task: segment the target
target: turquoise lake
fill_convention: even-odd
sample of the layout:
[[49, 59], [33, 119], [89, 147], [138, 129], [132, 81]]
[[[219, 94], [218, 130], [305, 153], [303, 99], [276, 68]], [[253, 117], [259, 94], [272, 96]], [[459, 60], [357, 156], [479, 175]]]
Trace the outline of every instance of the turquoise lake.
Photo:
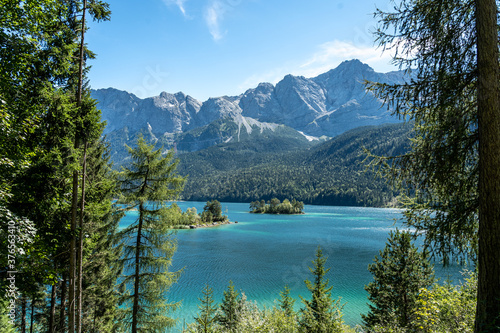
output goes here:
[[[271, 307], [286, 284], [291, 290], [291, 294], [296, 300], [295, 305], [298, 310], [301, 306], [299, 295], [309, 300], [310, 296], [303, 280], [313, 280], [309, 269], [317, 247], [321, 246], [324, 255], [328, 257], [326, 266], [331, 269], [328, 275], [334, 298], [342, 297], [344, 321], [351, 326], [361, 323], [360, 313], [367, 313], [367, 294], [363, 287], [373, 279], [366, 268], [384, 246], [390, 231], [401, 223], [395, 221], [401, 218], [401, 211], [396, 209], [319, 206], [305, 205], [305, 215], [273, 215], [249, 214], [249, 203], [222, 203], [224, 214], [237, 223], [218, 227], [192, 230], [181, 230], [177, 232], [178, 248], [174, 257], [172, 270], [184, 269], [177, 283], [171, 287], [168, 297], [171, 302], [182, 301], [182, 307], [171, 315], [179, 320], [179, 326], [176, 331], [185, 323], [191, 323], [198, 312], [199, 298], [204, 286], [208, 283], [214, 291], [214, 300], [220, 302], [231, 279], [237, 289], [244, 292], [248, 300], [257, 302], [259, 306]], [[450, 279], [457, 281], [461, 278], [459, 267], [443, 268], [436, 263], [436, 275], [443, 280]], [[183, 210], [194, 206], [201, 213], [205, 202], [177, 202]], [[128, 225], [133, 217], [129, 215], [122, 220], [121, 225]]]

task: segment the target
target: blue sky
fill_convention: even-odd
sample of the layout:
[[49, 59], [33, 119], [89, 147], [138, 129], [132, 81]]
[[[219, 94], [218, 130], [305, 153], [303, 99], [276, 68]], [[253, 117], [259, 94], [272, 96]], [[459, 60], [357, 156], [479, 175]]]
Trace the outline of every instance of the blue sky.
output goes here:
[[358, 0], [354, 1], [326, 0], [107, 0], [112, 10], [111, 21], [91, 24], [86, 38], [89, 48], [97, 54], [97, 59], [91, 61], [92, 68], [89, 77], [93, 89], [112, 87], [131, 92], [142, 98], [158, 95], [162, 91], [173, 93], [181, 91], [201, 101], [224, 95], [238, 95], [262, 82], [276, 83], [287, 74], [313, 77], [338, 66], [342, 61], [357, 58], [373, 67], [376, 71], [385, 72], [397, 69], [390, 62], [390, 55], [376, 47], [372, 33], [377, 23], [372, 14], [376, 7], [387, 11], [390, 7], [390, 0]]

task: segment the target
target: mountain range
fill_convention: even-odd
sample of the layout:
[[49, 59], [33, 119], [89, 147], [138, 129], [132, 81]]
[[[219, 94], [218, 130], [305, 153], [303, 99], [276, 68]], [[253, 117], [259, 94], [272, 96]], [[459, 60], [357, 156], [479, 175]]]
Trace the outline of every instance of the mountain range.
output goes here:
[[163, 92], [158, 96], [142, 99], [130, 93], [111, 88], [92, 91], [92, 97], [96, 99], [102, 112], [102, 119], [107, 121], [105, 132], [110, 142], [115, 162], [125, 158], [124, 143], [132, 143], [141, 132], [152, 141], [167, 147], [176, 147], [178, 151], [196, 151], [222, 143], [238, 142], [259, 137], [273, 138], [286, 136], [301, 145], [331, 138], [357, 127], [399, 122], [374, 94], [366, 89], [365, 82], [400, 83], [405, 79], [403, 72], [378, 73], [358, 60], [350, 60], [342, 63], [336, 68], [313, 78], [288, 75], [275, 85], [268, 83], [262, 83], [238, 96], [225, 96], [213, 98], [201, 102], [182, 92], [174, 94]]
[[182, 92], [171, 94], [163, 91], [159, 96], [142, 99], [130, 93], [111, 88], [92, 91], [92, 97], [96, 99], [106, 122], [105, 134], [111, 149], [111, 158], [116, 167], [128, 163], [129, 157], [124, 145], [133, 146], [139, 134], [158, 147], [175, 148], [179, 159], [178, 173], [188, 177], [182, 198], [188, 200], [217, 200], [246, 202], [274, 197], [295, 199], [311, 204], [379, 206], [389, 205], [397, 194], [382, 180], [376, 178], [372, 172], [365, 172], [366, 149], [380, 155], [402, 154], [407, 150], [413, 127], [403, 123], [365, 86], [367, 81], [391, 84], [403, 83], [406, 78], [403, 72], [379, 73], [357, 60], [344, 62], [334, 69], [313, 78], [288, 75], [276, 84], [262, 83], [238, 96], [221, 96], [201, 102]]

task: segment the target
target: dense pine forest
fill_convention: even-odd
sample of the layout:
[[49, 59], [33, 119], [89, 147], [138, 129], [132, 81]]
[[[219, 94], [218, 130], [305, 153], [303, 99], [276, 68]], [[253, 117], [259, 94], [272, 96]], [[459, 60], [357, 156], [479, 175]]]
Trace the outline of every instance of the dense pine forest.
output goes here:
[[189, 176], [182, 196], [186, 200], [204, 201], [214, 199], [230, 202], [249, 202], [257, 200], [270, 200], [275, 197], [281, 200], [286, 198], [293, 199], [309, 204], [380, 207], [389, 205], [394, 201], [397, 194], [386, 180], [376, 176], [376, 170], [369, 169], [369, 152], [376, 155], [393, 156], [401, 155], [408, 151], [412, 128], [411, 124], [397, 124], [370, 128], [361, 128], [351, 131], [324, 143], [317, 144], [311, 148], [287, 150], [286, 142], [245, 141], [240, 143], [223, 144], [197, 152], [180, 154], [179, 173]]
[[[178, 207], [168, 204], [182, 196], [191, 200], [247, 201], [277, 198], [319, 204], [385, 206], [397, 197], [405, 209], [405, 224], [424, 237], [425, 252], [413, 244], [413, 234], [397, 230], [389, 235], [386, 245], [368, 268], [374, 280], [365, 287], [371, 307], [358, 328], [347, 327], [342, 320], [342, 300], [332, 299], [330, 281], [324, 277], [330, 268], [319, 246], [309, 269], [312, 276], [304, 282], [310, 294], [293, 300], [286, 285], [274, 308], [260, 310], [229, 282], [220, 305], [215, 302], [209, 285], [200, 291], [200, 311], [186, 331], [195, 332], [499, 332], [500, 322], [500, 151], [500, 73], [498, 45], [498, 3], [492, 0], [464, 1], [404, 0], [389, 12], [378, 11], [374, 14], [381, 24], [374, 35], [380, 46], [397, 50], [394, 62], [415, 74], [409, 83], [392, 85], [367, 83], [367, 87], [394, 109], [407, 124], [358, 129], [312, 148], [275, 153], [286, 146], [276, 142], [272, 155], [260, 152], [272, 149], [267, 142], [246, 142], [246, 146], [228, 144], [176, 157], [173, 150], [165, 152], [139, 138], [127, 151], [130, 163], [119, 172], [112, 169], [109, 147], [102, 134], [104, 128], [96, 102], [90, 98], [87, 61], [96, 56], [84, 42], [89, 20], [102, 21], [111, 19], [110, 5], [101, 0], [58, 0], [24, 1], [0, 0], [0, 241], [2, 250], [0, 276], [0, 332], [164, 332], [175, 324], [170, 311], [182, 311], [181, 299], [168, 303], [164, 297], [183, 272], [170, 270], [177, 245], [173, 226], [182, 224]], [[428, 258], [434, 254], [445, 261], [470, 260], [476, 267], [461, 285], [437, 284]], [[132, 224], [119, 229], [120, 218], [129, 210], [138, 214]], [[300, 302], [300, 311], [294, 311], [293, 302]]]

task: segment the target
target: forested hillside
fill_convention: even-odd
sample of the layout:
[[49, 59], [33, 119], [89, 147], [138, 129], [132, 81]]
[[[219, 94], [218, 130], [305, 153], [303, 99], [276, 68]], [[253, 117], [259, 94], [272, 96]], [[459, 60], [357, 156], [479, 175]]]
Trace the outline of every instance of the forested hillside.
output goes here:
[[287, 141], [268, 141], [260, 140], [218, 145], [198, 152], [180, 154], [179, 173], [189, 176], [182, 196], [186, 200], [206, 200], [217, 199], [221, 201], [246, 202], [263, 199], [268, 200], [275, 197], [281, 200], [285, 198], [295, 199], [310, 204], [370, 206], [384, 206], [390, 203], [396, 194], [384, 180], [376, 177], [373, 171], [367, 169], [367, 155], [365, 149], [378, 155], [392, 156], [404, 153], [408, 147], [412, 126], [403, 124], [394, 124], [375, 127], [366, 127], [355, 129], [326, 142], [310, 148], [287, 150]]

